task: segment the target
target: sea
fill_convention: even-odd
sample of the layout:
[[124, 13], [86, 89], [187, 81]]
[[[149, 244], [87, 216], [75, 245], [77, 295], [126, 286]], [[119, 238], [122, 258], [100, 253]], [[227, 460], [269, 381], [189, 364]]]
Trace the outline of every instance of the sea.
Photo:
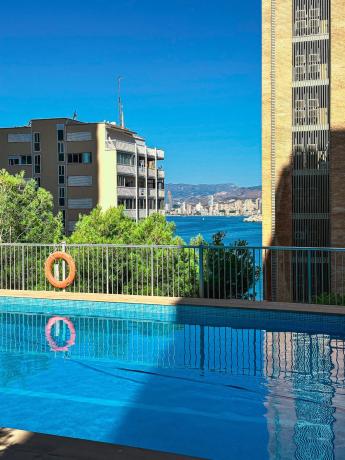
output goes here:
[[225, 232], [224, 244], [230, 245], [237, 240], [245, 240], [251, 246], [262, 246], [262, 224], [257, 222], [244, 222], [244, 217], [240, 216], [168, 216], [167, 220], [175, 223], [176, 227], [175, 234], [183, 239], [187, 243], [189, 243], [191, 239], [200, 233], [207, 242], [212, 242], [212, 236], [219, 231]]

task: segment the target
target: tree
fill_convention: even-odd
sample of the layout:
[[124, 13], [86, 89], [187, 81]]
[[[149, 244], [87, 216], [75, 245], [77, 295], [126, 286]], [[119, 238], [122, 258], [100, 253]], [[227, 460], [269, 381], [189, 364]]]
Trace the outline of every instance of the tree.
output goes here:
[[109, 244], [156, 245], [184, 244], [183, 240], [174, 234], [175, 226], [173, 223], [167, 221], [164, 216], [157, 214], [153, 214], [148, 217], [137, 222], [125, 216], [123, 206], [113, 207], [103, 211], [98, 205], [87, 215], [80, 215], [73, 234], [69, 237], [69, 242], [78, 244], [87, 243]]
[[24, 172], [12, 176], [5, 170], [0, 170], [0, 241], [3, 243], [10, 242], [15, 243], [22, 242], [49, 243], [61, 241], [62, 235], [62, 222], [61, 215], [54, 216], [53, 211], [53, 202], [52, 195], [44, 189], [37, 186], [36, 181], [32, 179], [28, 181], [24, 181]]
[[[74, 245], [68, 248], [78, 265], [78, 272], [77, 287], [83, 290], [86, 286], [94, 292], [103, 292], [148, 295], [196, 295], [197, 289], [197, 252], [186, 247], [182, 239], [174, 235], [175, 225], [166, 221], [165, 217], [159, 214], [154, 214], [138, 222], [132, 220], [126, 217], [122, 207], [113, 208], [103, 211], [98, 206], [88, 215], [80, 216], [75, 229], [68, 242]], [[85, 243], [107, 244], [107, 246], [89, 247], [79, 245]], [[131, 245], [131, 247], [121, 247], [121, 245]]]
[[213, 235], [211, 245], [204, 241], [200, 235], [190, 243], [197, 243], [203, 247], [204, 296], [208, 298], [241, 299], [256, 298], [255, 286], [260, 276], [260, 269], [255, 264], [255, 258], [253, 252], [249, 249], [246, 241], [242, 240], [234, 241], [230, 247], [224, 246], [223, 240], [226, 234], [221, 231]]

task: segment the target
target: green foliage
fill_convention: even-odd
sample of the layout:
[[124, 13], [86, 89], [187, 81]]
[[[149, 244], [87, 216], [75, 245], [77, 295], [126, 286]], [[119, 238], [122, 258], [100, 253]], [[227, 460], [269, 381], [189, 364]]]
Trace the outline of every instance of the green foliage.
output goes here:
[[255, 285], [260, 276], [260, 268], [255, 265], [254, 254], [248, 247], [247, 241], [241, 240], [234, 241], [231, 247], [225, 247], [223, 241], [226, 234], [221, 231], [213, 235], [211, 244], [201, 240], [199, 235], [196, 240], [204, 247], [203, 254], [204, 288], [204, 296], [210, 298], [239, 299], [255, 298]]
[[327, 293], [323, 293], [319, 295], [318, 295], [316, 299], [316, 303], [318, 304], [329, 305], [334, 305], [345, 306], [345, 295], [343, 294]]
[[38, 243], [49, 243], [61, 240], [62, 236], [62, 221], [60, 215], [53, 216], [53, 200], [51, 194], [42, 188], [37, 188], [36, 183], [33, 179], [26, 182], [23, 173], [12, 176], [5, 170], [0, 170], [0, 241], [4, 243], [8, 242], [21, 243], [33, 242]]
[[81, 215], [75, 229], [68, 242], [79, 244], [84, 243], [90, 243], [125, 244], [134, 244], [170, 245], [183, 244], [183, 240], [174, 236], [175, 225], [166, 221], [165, 217], [159, 214], [154, 214], [142, 220], [137, 223], [131, 219], [125, 216], [123, 207], [111, 208], [104, 211], [99, 207], [94, 208], [89, 215]]

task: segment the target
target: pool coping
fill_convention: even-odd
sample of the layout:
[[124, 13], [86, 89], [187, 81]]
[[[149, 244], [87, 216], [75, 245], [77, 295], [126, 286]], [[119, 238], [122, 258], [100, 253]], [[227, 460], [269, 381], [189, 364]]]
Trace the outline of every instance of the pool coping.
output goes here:
[[191, 298], [181, 297], [148, 296], [92, 293], [82, 293], [58, 291], [40, 291], [18, 290], [8, 290], [0, 289], [0, 297], [34, 298], [39, 299], [68, 300], [88, 301], [97, 302], [126, 303], [171, 306], [199, 306], [229, 308], [238, 308], [260, 310], [297, 312], [341, 315], [345, 315], [345, 306], [313, 304], [287, 303], [260, 301], [220, 299]]
[[198, 458], [184, 455], [121, 445], [87, 440], [76, 438], [45, 434], [10, 428], [0, 428], [0, 457], [8, 459], [32, 459], [49, 458], [58, 460], [62, 459], [88, 460], [91, 458], [94, 460], [119, 459], [144, 460], [193, 460]]

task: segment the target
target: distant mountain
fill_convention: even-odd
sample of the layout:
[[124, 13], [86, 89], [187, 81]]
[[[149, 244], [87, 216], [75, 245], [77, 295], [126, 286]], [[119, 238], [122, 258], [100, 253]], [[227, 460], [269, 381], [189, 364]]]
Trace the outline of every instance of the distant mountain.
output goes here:
[[168, 183], [166, 186], [166, 193], [171, 192], [174, 203], [183, 201], [191, 203], [196, 203], [200, 201], [202, 203], [206, 202], [210, 195], [214, 196], [215, 201], [227, 201], [231, 199], [245, 199], [249, 198], [254, 199], [261, 197], [261, 186], [241, 187], [231, 183], [219, 184], [176, 184]]

